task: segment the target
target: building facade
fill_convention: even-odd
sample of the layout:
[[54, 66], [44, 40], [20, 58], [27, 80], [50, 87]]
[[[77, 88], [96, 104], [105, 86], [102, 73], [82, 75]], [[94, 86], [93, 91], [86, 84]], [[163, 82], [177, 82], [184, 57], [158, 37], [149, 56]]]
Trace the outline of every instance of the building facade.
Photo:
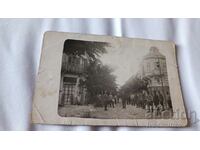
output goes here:
[[86, 68], [88, 64], [88, 60], [86, 55], [84, 56], [80, 56], [76, 55], [68, 54], [63, 53], [62, 63], [61, 74], [60, 88], [59, 99], [59, 105], [62, 106], [70, 104], [78, 104], [80, 105], [85, 103], [86, 101], [86, 94], [87, 90], [84, 84], [83, 84], [86, 79]]
[[150, 50], [150, 52], [146, 55], [144, 57], [142, 61], [139, 73], [141, 78], [144, 79], [148, 82], [148, 89], [150, 92], [159, 91], [165, 98], [167, 94], [168, 96], [169, 94], [169, 88], [167, 71], [166, 60], [165, 56], [159, 52], [159, 49], [155, 47], [151, 47]]

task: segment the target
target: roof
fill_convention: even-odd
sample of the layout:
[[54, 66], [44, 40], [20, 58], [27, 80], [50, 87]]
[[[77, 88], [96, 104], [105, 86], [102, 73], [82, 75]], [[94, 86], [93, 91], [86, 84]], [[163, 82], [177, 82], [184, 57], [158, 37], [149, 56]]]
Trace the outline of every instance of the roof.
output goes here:
[[146, 56], [145, 54], [144, 59], [155, 58], [165, 58], [165, 56], [158, 51], [160, 50], [156, 47], [152, 47], [151, 46], [150, 51]]

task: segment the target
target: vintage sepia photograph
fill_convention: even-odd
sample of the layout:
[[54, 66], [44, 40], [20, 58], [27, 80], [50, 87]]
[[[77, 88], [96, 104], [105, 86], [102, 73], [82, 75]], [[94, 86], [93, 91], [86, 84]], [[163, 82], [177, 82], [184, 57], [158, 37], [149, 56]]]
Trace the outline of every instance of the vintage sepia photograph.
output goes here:
[[126, 50], [110, 43], [67, 39], [64, 43], [63, 50], [61, 74], [58, 109], [58, 114], [63, 117], [97, 118], [102, 119], [124, 119], [147, 118], [171, 118], [173, 114], [172, 111], [172, 105], [169, 88], [166, 62], [166, 58], [156, 46], [152, 46], [147, 49], [142, 50], [142, 53], [132, 53], [132, 51]]
[[40, 66], [36, 84], [33, 104], [32, 123], [79, 125], [94, 125], [131, 126], [151, 126], [182, 127], [187, 125], [187, 118], [183, 101], [179, 79], [176, 58], [176, 52], [174, 43], [169, 41], [150, 40], [131, 38], [126, 38], [107, 36], [85, 35], [72, 33], [52, 32], [47, 32], [44, 36]]

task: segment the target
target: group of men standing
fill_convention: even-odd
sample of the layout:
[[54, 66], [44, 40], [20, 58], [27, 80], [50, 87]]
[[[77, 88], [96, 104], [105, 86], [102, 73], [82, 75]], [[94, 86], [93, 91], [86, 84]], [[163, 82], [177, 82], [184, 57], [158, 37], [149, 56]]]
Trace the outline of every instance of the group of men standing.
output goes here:
[[104, 92], [106, 93], [100, 94], [97, 96], [97, 101], [101, 103], [101, 106], [103, 106], [105, 111], [109, 110], [108, 109], [108, 106], [112, 107], [113, 109], [118, 102], [119, 104], [119, 99], [117, 95], [116, 94], [108, 93]]
[[120, 103], [122, 108], [125, 109], [127, 105], [132, 105], [136, 107], [141, 108], [146, 110], [146, 112], [153, 113], [155, 110], [157, 113], [161, 113], [163, 110], [168, 109], [172, 109], [172, 105], [169, 93], [166, 93], [165, 98], [164, 95], [159, 91], [152, 91], [154, 92], [142, 91], [144, 92], [140, 92], [129, 95], [124, 92], [122, 92], [119, 94], [106, 93], [100, 94], [97, 97], [97, 101], [99, 101], [104, 108], [105, 111], [109, 110], [108, 109], [108, 107], [110, 107], [114, 108], [117, 103]]
[[[155, 91], [151, 92], [147, 91], [142, 91], [144, 92], [140, 92], [133, 94], [132, 94], [129, 96], [127, 98], [125, 94], [123, 98], [122, 98], [122, 105], [124, 105], [125, 108], [127, 103], [128, 104], [130, 104], [140, 108], [145, 109], [148, 111], [146, 112], [150, 112], [157, 111], [155, 112], [160, 113], [166, 109], [172, 109], [172, 105], [169, 93], [166, 93], [165, 98], [164, 95], [159, 91]], [[123, 99], [124, 99], [125, 102], [123, 104]]]

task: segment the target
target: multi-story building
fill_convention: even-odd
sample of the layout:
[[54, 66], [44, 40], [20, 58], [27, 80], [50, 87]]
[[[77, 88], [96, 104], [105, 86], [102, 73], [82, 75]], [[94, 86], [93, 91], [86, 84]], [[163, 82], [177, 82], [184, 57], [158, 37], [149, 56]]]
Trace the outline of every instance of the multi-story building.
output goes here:
[[81, 56], [70, 54], [63, 53], [62, 63], [61, 74], [60, 88], [59, 99], [59, 105], [62, 106], [69, 104], [84, 104], [86, 100], [86, 88], [83, 83], [86, 79], [86, 69], [88, 62], [87, 56]]
[[146, 55], [144, 57], [141, 64], [140, 68], [139, 75], [142, 79], [146, 79], [146, 80], [148, 83], [148, 88], [150, 92], [157, 91], [158, 91], [164, 95], [162, 96], [169, 94], [169, 88], [167, 72], [166, 59], [164, 55], [159, 52], [158, 48], [154, 47], [150, 47], [150, 52]]

